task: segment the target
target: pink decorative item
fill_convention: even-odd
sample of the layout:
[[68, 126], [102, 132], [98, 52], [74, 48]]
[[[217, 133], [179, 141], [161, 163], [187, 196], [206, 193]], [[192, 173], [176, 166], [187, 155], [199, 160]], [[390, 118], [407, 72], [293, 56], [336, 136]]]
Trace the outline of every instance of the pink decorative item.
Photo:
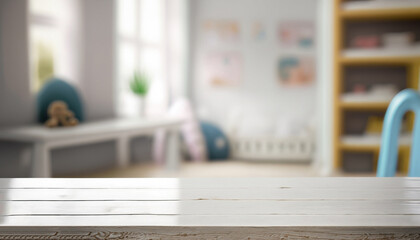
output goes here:
[[379, 47], [380, 40], [378, 36], [374, 35], [369, 35], [367, 36], [361, 36], [355, 37], [352, 41], [352, 46], [356, 48], [375, 48]]
[[[206, 146], [201, 130], [199, 122], [188, 99], [182, 98], [174, 102], [171, 107], [168, 113], [169, 117], [184, 118], [184, 123], [181, 129], [181, 133], [183, 137], [184, 142], [187, 147], [187, 150], [193, 161], [198, 162], [207, 161], [207, 151]], [[163, 131], [155, 135], [154, 153], [154, 157], [156, 162], [163, 165], [165, 157], [164, 154], [166, 134]]]
[[354, 84], [353, 91], [355, 93], [365, 93], [366, 91], [366, 86], [362, 84], [356, 84], [355, 86]]

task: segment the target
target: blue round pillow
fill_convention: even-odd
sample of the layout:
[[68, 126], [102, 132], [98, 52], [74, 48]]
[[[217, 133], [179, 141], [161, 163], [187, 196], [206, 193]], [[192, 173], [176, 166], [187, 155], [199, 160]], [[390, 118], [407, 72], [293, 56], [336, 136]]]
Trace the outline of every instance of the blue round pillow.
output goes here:
[[202, 122], [200, 123], [202, 132], [206, 142], [208, 157], [209, 160], [213, 160], [228, 159], [229, 155], [229, 143], [227, 138], [225, 134], [216, 126], [210, 123], [206, 122]]
[[68, 109], [72, 111], [79, 122], [83, 122], [84, 120], [83, 106], [82, 101], [76, 89], [71, 85], [64, 81], [57, 78], [53, 78], [47, 82], [39, 92], [37, 98], [37, 110], [38, 120], [41, 124], [48, 120], [48, 108], [51, 103], [59, 100], [64, 102], [68, 105]]

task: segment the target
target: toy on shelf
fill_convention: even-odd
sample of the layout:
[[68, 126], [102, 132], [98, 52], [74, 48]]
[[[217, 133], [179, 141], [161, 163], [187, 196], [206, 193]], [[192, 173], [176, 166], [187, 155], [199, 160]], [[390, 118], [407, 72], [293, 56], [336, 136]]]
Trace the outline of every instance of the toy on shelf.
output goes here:
[[[365, 136], [369, 135], [373, 135], [380, 136], [381, 133], [383, 128], [383, 121], [384, 121], [383, 117], [379, 116], [377, 116], [371, 115], [373, 116], [369, 116], [367, 122], [365, 132]], [[403, 134], [407, 134], [409, 131], [409, 125], [410, 127], [409, 120], [408, 122], [405, 118], [402, 122], [402, 125], [400, 131]]]
[[359, 84], [354, 86], [353, 92], [345, 93], [341, 95], [341, 100], [344, 102], [387, 102], [391, 100], [395, 95], [398, 91], [397, 87], [392, 84], [378, 84], [371, 86], [370, 90], [366, 91], [365, 86]]
[[357, 84], [353, 86], [353, 93], [366, 93], [367, 89], [366, 90], [366, 85], [362, 84]]
[[415, 37], [413, 32], [400, 32], [398, 33], [387, 33], [383, 34], [382, 39], [383, 46], [386, 48], [408, 48], [413, 46]]
[[383, 122], [383, 118], [379, 116], [377, 116], [371, 115], [373, 116], [369, 116], [369, 119], [368, 117], [365, 133], [368, 134], [380, 134], [382, 130]]
[[375, 48], [379, 47], [380, 42], [380, 38], [376, 35], [368, 35], [366, 36], [359, 36], [355, 37], [352, 41], [352, 46], [355, 48]]
[[414, 32], [390, 32], [384, 33], [380, 35], [373, 35], [357, 36], [351, 39], [351, 43], [349, 48], [345, 50], [343, 55], [347, 57], [357, 57], [378, 56], [376, 57], [385, 56], [418, 56], [420, 49], [420, 42], [416, 42]]
[[66, 103], [62, 101], [54, 101], [49, 105], [48, 110], [49, 119], [45, 122], [45, 126], [46, 126], [51, 128], [61, 126], [67, 127], [68, 126], [74, 126], [78, 124], [78, 120], [74, 117], [74, 113], [68, 109], [68, 107]]

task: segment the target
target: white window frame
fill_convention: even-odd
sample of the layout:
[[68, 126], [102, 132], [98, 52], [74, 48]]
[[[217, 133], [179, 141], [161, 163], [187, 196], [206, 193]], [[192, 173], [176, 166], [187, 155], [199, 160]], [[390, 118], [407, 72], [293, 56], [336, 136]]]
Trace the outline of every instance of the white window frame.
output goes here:
[[[127, 94], [127, 92], [119, 86], [121, 81], [125, 82], [127, 79], [121, 79], [121, 69], [119, 69], [120, 56], [119, 55], [120, 47], [124, 44], [130, 44], [135, 50], [135, 63], [136, 69], [132, 69], [142, 71], [141, 64], [141, 52], [147, 49], [157, 49], [161, 52], [163, 76], [162, 82], [168, 86], [167, 91], [163, 94], [166, 94], [168, 101], [165, 105], [169, 105], [170, 93], [168, 75], [168, 43], [167, 39], [168, 17], [168, 0], [161, 0], [163, 5], [162, 14], [162, 19], [163, 25], [161, 31], [161, 35], [162, 37], [159, 43], [152, 43], [142, 40], [140, 34], [140, 28], [141, 22], [140, 17], [141, 7], [140, 5], [142, 0], [135, 0], [135, 36], [125, 36], [119, 32], [118, 26], [119, 16], [117, 15], [116, 20], [116, 52], [115, 56], [117, 56], [116, 70], [115, 97], [115, 106], [117, 110], [117, 117], [126, 117], [126, 113], [121, 112], [123, 101], [123, 94]], [[140, 107], [131, 113], [137, 116], [140, 112]], [[119, 2], [125, 0], [121, 0], [116, 3], [116, 15], [119, 14], [118, 7]], [[142, 106], [147, 108], [151, 108], [155, 107], [146, 101], [147, 106]], [[162, 111], [166, 111], [166, 109], [162, 109]]]

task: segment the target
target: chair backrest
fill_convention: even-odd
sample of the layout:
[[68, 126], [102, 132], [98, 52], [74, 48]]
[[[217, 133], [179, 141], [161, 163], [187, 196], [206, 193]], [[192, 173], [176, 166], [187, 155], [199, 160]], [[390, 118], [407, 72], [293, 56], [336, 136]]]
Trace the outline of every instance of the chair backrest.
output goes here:
[[397, 166], [398, 144], [398, 140], [400, 132], [402, 119], [405, 113], [412, 110], [415, 114], [414, 128], [412, 134], [412, 141], [410, 157], [410, 167], [408, 176], [413, 177], [420, 177], [420, 93], [412, 89], [405, 89], [396, 95], [391, 102], [385, 115], [382, 134], [381, 146], [378, 164], [377, 175], [379, 177], [390, 177], [395, 175]]
[[83, 106], [81, 99], [77, 91], [73, 86], [62, 80], [55, 78], [48, 81], [43, 87], [38, 94], [37, 99], [37, 106], [38, 122], [43, 123], [48, 119], [48, 115], [47, 111], [49, 106], [52, 102], [60, 100], [65, 102], [68, 106], [69, 110], [71, 110], [79, 121], [79, 122], [83, 122], [84, 119]]

